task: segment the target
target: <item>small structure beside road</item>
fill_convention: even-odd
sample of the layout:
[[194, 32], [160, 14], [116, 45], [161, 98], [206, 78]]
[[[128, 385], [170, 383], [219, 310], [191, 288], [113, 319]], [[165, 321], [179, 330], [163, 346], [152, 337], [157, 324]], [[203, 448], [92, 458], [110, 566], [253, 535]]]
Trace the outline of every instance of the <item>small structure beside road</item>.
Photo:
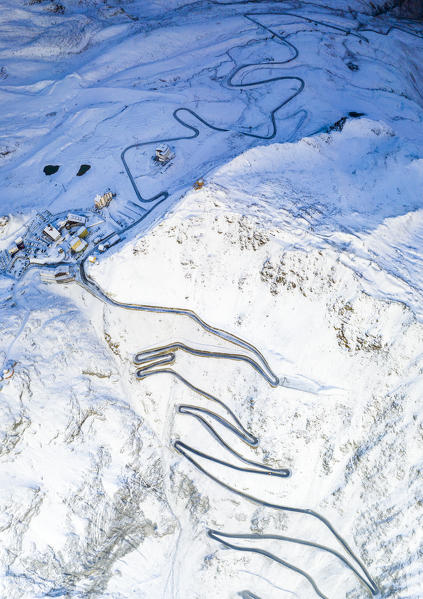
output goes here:
[[120, 237], [117, 233], [113, 233], [109, 238], [102, 243], [99, 244], [98, 249], [101, 253], [105, 251], [120, 241]]
[[204, 181], [201, 177], [201, 179], [199, 179], [194, 183], [193, 188], [196, 190], [200, 190], [204, 185]]
[[64, 283], [73, 281], [75, 279], [74, 275], [69, 266], [61, 266], [55, 269], [54, 275], [55, 281], [58, 283]]
[[159, 163], [164, 164], [168, 163], [174, 156], [170, 148], [167, 144], [161, 144], [156, 147], [156, 148], [154, 160]]
[[42, 270], [40, 273], [40, 278], [43, 283], [56, 283], [61, 284], [73, 281], [75, 278], [74, 272], [69, 265], [62, 265], [53, 270], [54, 269]]

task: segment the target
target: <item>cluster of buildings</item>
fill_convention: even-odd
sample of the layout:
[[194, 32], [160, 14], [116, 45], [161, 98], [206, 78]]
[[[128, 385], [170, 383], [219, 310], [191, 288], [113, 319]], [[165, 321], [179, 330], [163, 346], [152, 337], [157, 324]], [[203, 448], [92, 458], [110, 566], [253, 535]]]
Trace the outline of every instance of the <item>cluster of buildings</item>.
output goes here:
[[7, 255], [12, 264], [18, 258], [25, 258], [32, 253], [37, 248], [41, 245], [47, 246], [47, 240], [42, 237], [42, 231], [52, 217], [52, 214], [47, 210], [38, 214], [37, 214], [30, 224], [24, 236], [17, 237], [14, 242], [7, 251]]
[[[114, 230], [116, 222], [112, 215], [107, 211], [99, 215], [103, 209], [109, 206], [116, 194], [108, 191], [101, 195], [97, 195], [94, 200], [94, 207], [90, 210], [74, 212], [65, 212], [53, 215], [50, 211], [46, 210], [36, 215], [27, 227], [25, 232], [15, 238], [13, 243], [6, 249], [0, 251], [0, 270], [19, 278], [30, 265], [41, 265], [49, 267], [42, 275], [42, 279], [46, 282], [66, 283], [74, 279], [74, 275], [70, 267], [54, 269], [54, 265], [62, 263], [76, 263], [91, 250], [103, 252], [120, 241], [120, 237]], [[0, 227], [7, 225], [9, 218], [0, 216]], [[95, 252], [89, 255], [88, 259], [93, 263], [96, 259]]]
[[[44, 263], [49, 256], [59, 260], [70, 254], [79, 254], [86, 250], [88, 246], [86, 239], [88, 237], [89, 231], [86, 225], [87, 218], [78, 214], [68, 213], [65, 218], [56, 222], [43, 223], [43, 227], [38, 236], [39, 243], [29, 257], [30, 263], [36, 264]], [[25, 241], [19, 237], [9, 251], [13, 256], [20, 250], [25, 250]]]
[[43, 234], [55, 243], [65, 242], [67, 247], [62, 247], [63, 251], [67, 249], [76, 254], [84, 252], [88, 246], [86, 239], [89, 233], [88, 229], [86, 225], [87, 221], [87, 217], [72, 213], [68, 213], [67, 217], [57, 223], [57, 228], [50, 224], [47, 225], [43, 230]]

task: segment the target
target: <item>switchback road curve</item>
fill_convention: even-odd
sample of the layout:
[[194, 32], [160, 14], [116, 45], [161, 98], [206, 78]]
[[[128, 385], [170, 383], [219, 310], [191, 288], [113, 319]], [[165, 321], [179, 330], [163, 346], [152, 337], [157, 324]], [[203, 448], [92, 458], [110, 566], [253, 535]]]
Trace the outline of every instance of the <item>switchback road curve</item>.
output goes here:
[[[178, 413], [194, 417], [222, 447], [236, 459], [244, 463], [247, 467], [237, 466], [196, 449], [181, 441], [176, 441], [173, 447], [198, 470], [228, 491], [256, 504], [272, 509], [303, 514], [319, 520], [336, 539], [350, 559], [330, 548], [310, 541], [277, 535], [253, 535], [223, 532], [210, 529], [208, 533], [209, 537], [234, 550], [246, 552], [256, 552], [298, 573], [306, 579], [321, 599], [327, 599], [307, 572], [281, 559], [264, 549], [236, 544], [237, 540], [263, 541], [270, 539], [284, 542], [301, 544], [330, 553], [344, 564], [374, 596], [379, 592], [377, 585], [370, 576], [365, 566], [326, 518], [315, 511], [270, 503], [238, 490], [218, 478], [199, 463], [198, 458], [239, 471], [288, 478], [291, 472], [288, 468], [275, 469], [246, 458], [232, 448], [217, 431], [214, 424], [220, 425], [250, 447], [258, 446], [258, 439], [245, 428], [233, 412], [224, 402], [193, 385], [178, 373], [168, 367], [175, 362], [176, 351], [184, 351], [194, 356], [244, 361], [254, 368], [271, 386], [280, 385], [279, 380], [260, 351], [253, 345], [228, 332], [208, 324], [192, 310], [155, 306], [122, 303], [110, 298], [85, 271], [85, 259], [80, 264], [78, 281], [85, 289], [104, 302], [114, 306], [132, 310], [174, 314], [190, 318], [206, 331], [250, 353], [253, 357], [246, 354], [200, 350], [179, 342], [138, 352], [134, 359], [139, 381], [158, 374], [165, 374], [176, 378], [193, 391], [218, 404], [224, 410], [226, 417], [216, 412], [194, 405], [178, 405]], [[277, 134], [276, 114], [296, 98], [304, 90], [305, 82], [300, 76], [275, 76], [243, 83], [239, 79], [244, 71], [250, 73], [265, 68], [281, 67], [295, 60], [299, 54], [298, 49], [278, 32], [259, 21], [260, 17], [272, 15], [292, 17], [329, 28], [341, 34], [355, 36], [368, 43], [362, 33], [287, 12], [250, 12], [242, 14], [246, 19], [269, 33], [274, 39], [288, 48], [291, 54], [286, 60], [278, 62], [254, 63], [243, 64], [234, 69], [224, 84], [231, 89], [247, 89], [278, 81], [289, 80], [297, 83], [296, 89], [270, 112], [271, 130], [268, 135], [259, 135], [250, 131], [236, 130], [236, 133], [261, 140], [273, 140]], [[126, 147], [121, 154], [121, 159], [127, 175], [139, 201], [152, 205], [149, 211], [127, 229], [135, 226], [169, 197], [169, 191], [162, 191], [148, 198], [142, 196], [126, 159], [127, 153], [133, 149], [160, 143], [169, 143], [199, 137], [200, 129], [186, 121], [188, 115], [212, 130], [219, 132], [229, 132], [233, 129], [219, 127], [206, 120], [190, 108], [182, 106], [173, 112], [174, 120], [188, 130], [188, 134], [132, 144]], [[307, 118], [307, 110], [301, 109], [290, 115], [299, 117], [294, 136]], [[240, 593], [244, 599], [259, 599], [253, 592], [245, 590]]]
[[[244, 354], [200, 350], [178, 342], [141, 351], [134, 356], [134, 363], [137, 367], [137, 378], [141, 380], [156, 374], [168, 374], [174, 376], [192, 390], [223, 407], [229, 417], [229, 420], [210, 410], [191, 405], [178, 405], [178, 412], [183, 415], [189, 415], [195, 418], [221, 446], [236, 458], [247, 464], [250, 468], [239, 467], [198, 450], [181, 441], [176, 441], [173, 447], [197, 469], [225, 489], [254, 503], [276, 510], [302, 514], [313, 517], [324, 524], [350, 557], [351, 561], [343, 559], [343, 563], [353, 572], [364, 586], [374, 595], [380, 591], [362, 562], [355, 554], [344, 539], [324, 516], [312, 510], [274, 504], [262, 500], [254, 496], [242, 492], [224, 482], [206, 470], [193, 456], [228, 467], [233, 470], [256, 474], [263, 474], [285, 478], [291, 476], [288, 468], [276, 469], [247, 459], [225, 442], [207, 418], [219, 423], [249, 446], [257, 447], [259, 440], [246, 429], [228, 406], [216, 397], [196, 387], [179, 374], [168, 367], [174, 363], [177, 351], [183, 351], [196, 356], [244, 361], [251, 366], [273, 387], [279, 385], [279, 380], [260, 351], [253, 345], [234, 335], [205, 323], [196, 313], [190, 310], [122, 303], [109, 297], [85, 272], [83, 260], [80, 265], [78, 283], [93, 295], [104, 302], [114, 306], [130, 310], [183, 315], [192, 319], [206, 331], [252, 353], [256, 359]], [[305, 576], [321, 599], [328, 599], [318, 588], [316, 582], [306, 573], [287, 562], [283, 562], [272, 554], [261, 551], [255, 551]], [[313, 543], [301, 539], [299, 543], [313, 547]], [[335, 556], [339, 555], [329, 548], [322, 546], [322, 548]]]
[[[277, 32], [256, 20], [255, 16], [288, 14], [290, 13], [280, 13], [264, 12], [262, 13], [244, 13], [244, 17], [268, 32], [281, 43], [287, 46], [291, 52], [291, 56], [284, 61], [260, 63], [249, 63], [241, 65], [233, 70], [226, 82], [227, 87], [234, 89], [246, 89], [256, 87], [268, 83], [286, 80], [298, 82], [298, 88], [290, 95], [281, 102], [271, 111], [270, 116], [272, 127], [271, 133], [267, 135], [262, 135], [240, 130], [235, 132], [245, 136], [262, 140], [273, 140], [277, 133], [277, 126], [275, 118], [276, 113], [288, 104], [304, 90], [305, 82], [301, 77], [293, 76], [279, 76], [256, 80], [248, 83], [233, 82], [239, 73], [253, 67], [259, 69], [263, 67], [272, 68], [285, 65], [295, 60], [299, 54], [298, 49]], [[139, 201], [150, 203], [156, 201], [160, 203], [169, 197], [169, 191], [163, 191], [149, 198], [144, 198], [138, 187], [127, 162], [126, 155], [129, 150], [136, 148], [163, 143], [171, 143], [181, 140], [193, 139], [199, 136], [200, 132], [198, 128], [190, 124], [181, 116], [186, 113], [207, 127], [218, 132], [229, 132], [233, 129], [219, 127], [206, 120], [189, 107], [180, 107], [173, 112], [173, 116], [176, 121], [192, 133], [131, 144], [122, 151], [121, 158], [124, 168]], [[302, 115], [292, 135], [296, 133], [305, 121], [308, 113], [304, 110], [300, 110], [290, 116]]]
[[[245, 428], [233, 412], [222, 400], [195, 386], [174, 370], [162, 366], [172, 364], [175, 359], [171, 349], [166, 352], [163, 347], [138, 353], [134, 357], [134, 364], [142, 367], [137, 370], [137, 378], [142, 380], [150, 376], [161, 374], [170, 375], [183, 383], [191, 390], [208, 400], [221, 405], [232, 422], [215, 412], [199, 406], [182, 404], [177, 407], [178, 413], [194, 417], [221, 446], [237, 459], [247, 464], [249, 468], [241, 467], [194, 448], [182, 441], [173, 442], [174, 448], [190, 462], [196, 469], [227, 490], [255, 504], [280, 511], [301, 514], [319, 520], [334, 537], [350, 558], [346, 559], [342, 554], [326, 546], [305, 540], [277, 535], [255, 534], [236, 534], [208, 529], [208, 535], [231, 549], [258, 553], [296, 572], [306, 578], [321, 599], [328, 599], [320, 590], [314, 579], [303, 570], [258, 547], [254, 548], [236, 545], [227, 540], [236, 538], [260, 540], [272, 539], [278, 541], [295, 543], [330, 553], [344, 564], [374, 596], [380, 591], [362, 561], [358, 558], [345, 540], [325, 517], [313, 510], [298, 508], [271, 503], [249, 494], [242, 492], [213, 475], [194, 458], [200, 458], [236, 471], [288, 478], [291, 474], [288, 468], [276, 469], [247, 459], [229, 445], [219, 434], [210, 421], [217, 422], [250, 447], [258, 447], [259, 440]], [[225, 357], [220, 354], [213, 357]], [[256, 596], [250, 592], [251, 598]]]

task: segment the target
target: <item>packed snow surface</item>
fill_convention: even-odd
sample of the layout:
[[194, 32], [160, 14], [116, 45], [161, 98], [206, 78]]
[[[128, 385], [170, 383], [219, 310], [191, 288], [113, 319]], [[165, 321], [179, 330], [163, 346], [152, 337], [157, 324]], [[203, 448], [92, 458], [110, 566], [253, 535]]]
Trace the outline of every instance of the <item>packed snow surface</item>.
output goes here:
[[[422, 373], [423, 321], [423, 24], [372, 15], [366, 2], [281, 2], [45, 1], [2, 0], [0, 8], [0, 162], [3, 191], [0, 200], [0, 529], [0, 596], [12, 599], [48, 597], [182, 599], [360, 598], [419, 599], [423, 597]], [[87, 219], [87, 249], [79, 255], [69, 250], [76, 233], [63, 225], [59, 242], [32, 233], [53, 219], [56, 227], [69, 211]], [[133, 355], [151, 350], [165, 362], [137, 379]], [[169, 144], [173, 158], [163, 166], [152, 161], [157, 141]], [[94, 211], [94, 197], [110, 189], [115, 195], [108, 206]], [[55, 283], [59, 261], [70, 267], [69, 283]], [[95, 235], [121, 241], [101, 251]], [[366, 570], [362, 571], [342, 544], [342, 538]], [[306, 510], [320, 514], [331, 523], [332, 530]], [[47, 164], [60, 167], [49, 177], [42, 171]], [[83, 163], [91, 167], [83, 176], [75, 176]], [[273, 506], [291, 506], [304, 512], [279, 510]], [[245, 434], [259, 441], [243, 444]], [[272, 476], [290, 469], [292, 476]]]

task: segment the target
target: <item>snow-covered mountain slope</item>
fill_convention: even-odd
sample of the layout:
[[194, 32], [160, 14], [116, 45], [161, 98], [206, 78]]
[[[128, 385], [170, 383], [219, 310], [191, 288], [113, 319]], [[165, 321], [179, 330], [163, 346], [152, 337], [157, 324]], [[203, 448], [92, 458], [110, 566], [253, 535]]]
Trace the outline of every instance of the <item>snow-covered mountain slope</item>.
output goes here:
[[[99, 10], [72, 2], [63, 15], [47, 11], [48, 3], [21, 5], [6, 0], [2, 3], [3, 41], [0, 56], [3, 77], [0, 101], [2, 134], [0, 155], [3, 169], [3, 211], [8, 211], [7, 202], [12, 201], [16, 210], [35, 206], [58, 212], [70, 206], [88, 207], [97, 191], [99, 178], [105, 187], [110, 185], [120, 194], [134, 194], [120, 160], [120, 151], [131, 143], [190, 134], [171, 114], [182, 107], [192, 110], [217, 127], [266, 136], [273, 132], [269, 113], [301, 88], [301, 78], [305, 89], [276, 113], [277, 140], [296, 139], [326, 128], [351, 112], [364, 113], [370, 118], [396, 124], [396, 134], [419, 140], [421, 117], [421, 38], [412, 34], [419, 31], [413, 22], [402, 23], [385, 35], [396, 22], [386, 17], [377, 19], [305, 5], [299, 12], [296, 5], [261, 3], [259, 9], [246, 5], [195, 4], [169, 13], [158, 21], [144, 16], [135, 21], [119, 11]], [[213, 131], [186, 113], [183, 118], [201, 130], [197, 140], [175, 142], [176, 162], [163, 177], [149, 177], [149, 156], [133, 151], [127, 156], [144, 189], [157, 192], [172, 186], [179, 195], [189, 182], [261, 140]], [[230, 89], [226, 81], [234, 69], [251, 63], [263, 65], [258, 69], [244, 68], [233, 82], [245, 87]], [[61, 168], [55, 177], [46, 179], [42, 166], [57, 163]], [[80, 163], [91, 163], [90, 176], [75, 178]], [[290, 78], [245, 88], [248, 83], [282, 76]], [[250, 12], [264, 13], [255, 19], [260, 25], [244, 16]], [[271, 34], [269, 29], [283, 36], [293, 48]], [[127, 4], [134, 9], [146, 3]], [[295, 47], [300, 55], [293, 61]]]
[[[215, 389], [219, 397], [230, 396], [240, 415], [250, 413], [251, 426], [272, 458], [292, 467], [295, 475], [278, 490], [282, 503], [312, 506], [331, 514], [338, 527], [355, 530], [355, 540], [378, 573], [385, 597], [401, 596], [400, 589], [405, 587], [412, 596], [420, 596], [420, 579], [413, 542], [418, 542], [417, 522], [421, 521], [419, 471], [421, 439], [421, 368], [422, 326], [404, 300], [413, 296], [412, 286], [399, 275], [408, 270], [405, 256], [394, 262], [395, 235], [389, 255], [384, 253], [386, 229], [372, 227], [372, 218], [384, 220], [371, 198], [383, 197], [387, 179], [395, 174], [382, 148], [393, 141], [391, 132], [375, 123], [361, 121], [353, 123], [341, 133], [251, 150], [217, 171], [202, 192], [191, 192], [174, 212], [145, 237], [91, 268], [91, 275], [114, 297], [122, 301], [190, 307], [260, 347], [266, 347], [266, 355], [284, 385], [270, 393], [242, 367], [228, 380], [218, 364], [197, 376], [193, 361], [178, 362], [178, 370], [199, 386]], [[112, 338], [130, 355], [139, 344], [138, 313], [125, 328], [128, 316], [118, 311]], [[169, 321], [154, 316], [154, 336], [140, 344], [149, 347], [183, 337], [186, 326], [169, 331]], [[359, 142], [364, 155], [368, 144], [373, 147], [373, 169], [369, 169], [348, 151]], [[234, 576], [225, 557], [215, 556], [216, 563], [199, 577], [217, 581], [223, 558], [227, 574]], [[276, 525], [271, 510], [262, 514], [261, 532], [286, 531], [287, 523]], [[333, 199], [320, 193], [319, 174], [324, 187], [326, 177], [332, 179]], [[277, 589], [262, 581], [259, 596], [279, 596]], [[180, 401], [181, 385], [169, 380], [171, 401]], [[213, 515], [222, 527], [230, 528], [232, 515], [222, 521], [223, 505]], [[336, 585], [331, 579], [332, 596], [343, 596], [344, 582]], [[411, 228], [403, 245], [420, 244]], [[257, 566], [243, 566], [243, 570], [266, 572], [264, 562]], [[335, 207], [334, 197], [342, 201], [349, 193], [354, 200]], [[360, 245], [348, 242], [357, 239], [352, 227], [360, 228]], [[278, 574], [270, 567], [268, 576], [276, 586]], [[149, 391], [154, 398], [161, 388], [155, 381]], [[291, 589], [307, 595], [307, 588], [286, 586]], [[144, 408], [161, 414], [165, 406]], [[300, 172], [304, 176], [296, 189], [293, 183]], [[349, 177], [344, 173], [355, 166], [356, 174]], [[421, 254], [414, 271], [421, 272]], [[401, 158], [392, 152], [393, 165]], [[192, 435], [183, 427], [181, 437]], [[234, 586], [242, 584], [237, 575]], [[390, 273], [384, 269], [389, 260]], [[389, 210], [385, 203], [379, 210]]]
[[[3, 379], [0, 383], [0, 597], [31, 599], [46, 597], [184, 599], [362, 598], [417, 599], [423, 597], [422, 544], [422, 300], [423, 176], [422, 89], [423, 25], [386, 14], [374, 18], [367, 2], [119, 2], [22, 2], [2, 1], [0, 9], [1, 196], [0, 249], [0, 345]], [[71, 264], [73, 283], [44, 285], [40, 280], [40, 254], [21, 254], [38, 250], [32, 217], [48, 209], [50, 216], [71, 212], [118, 233], [122, 241], [102, 253], [91, 232], [83, 259], [65, 247], [63, 262]], [[134, 354], [179, 343], [180, 347], [155, 351], [162, 366], [137, 381]], [[138, 222], [121, 221], [137, 198], [129, 174], [143, 198], [161, 198]], [[151, 160], [156, 144], [128, 148], [122, 164], [121, 153], [127, 146], [168, 139], [174, 158], [160, 169]], [[8, 251], [21, 234], [27, 246], [17, 252], [22, 268], [7, 266]], [[109, 188], [116, 194], [109, 207], [92, 212], [93, 197]], [[139, 306], [179, 308], [181, 313], [135, 309]], [[81, 163], [92, 166], [86, 175], [75, 177]], [[46, 164], [61, 167], [52, 176], [43, 174]], [[206, 183], [197, 191], [191, 185], [202, 176]], [[75, 238], [62, 226], [66, 244]], [[218, 336], [213, 326], [231, 333]], [[289, 478], [274, 473], [292, 470]]]

